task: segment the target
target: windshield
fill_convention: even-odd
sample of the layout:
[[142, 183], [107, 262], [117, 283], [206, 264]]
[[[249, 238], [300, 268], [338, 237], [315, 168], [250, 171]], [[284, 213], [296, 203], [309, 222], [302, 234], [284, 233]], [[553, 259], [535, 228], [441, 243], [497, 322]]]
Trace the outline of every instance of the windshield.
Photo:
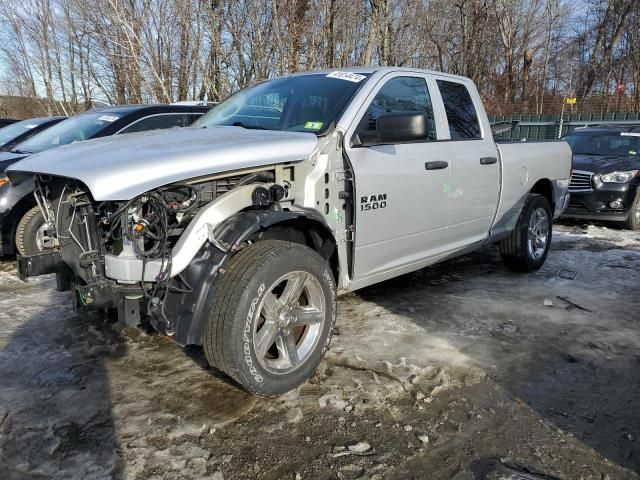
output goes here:
[[36, 120], [27, 120], [15, 123], [0, 129], [0, 147], [4, 146], [12, 141], [16, 138], [41, 125], [46, 120], [38, 119]]
[[287, 131], [322, 133], [339, 118], [350, 100], [366, 79], [367, 75], [347, 72], [333, 72], [329, 74], [314, 74], [295, 76], [266, 81], [238, 92], [215, 107], [197, 122], [196, 126], [240, 126], [245, 128]]
[[20, 151], [35, 153], [76, 142], [90, 139], [121, 117], [116, 114], [101, 112], [91, 112], [78, 115], [74, 117], [67, 119], [21, 143], [18, 147]]
[[586, 132], [582, 133], [571, 133], [564, 138], [570, 146], [573, 154], [590, 155], [617, 156], [635, 156], [639, 155], [640, 149], [640, 136], [633, 134], [614, 132], [607, 132], [603, 133], [593, 132]]

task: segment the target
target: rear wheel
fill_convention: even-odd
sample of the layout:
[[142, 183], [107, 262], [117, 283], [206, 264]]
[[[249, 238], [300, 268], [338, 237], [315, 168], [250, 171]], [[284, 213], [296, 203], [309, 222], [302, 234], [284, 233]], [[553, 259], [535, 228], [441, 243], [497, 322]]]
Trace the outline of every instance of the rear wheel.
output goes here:
[[521, 272], [529, 272], [537, 270], [544, 264], [550, 247], [552, 236], [552, 219], [551, 208], [548, 201], [544, 196], [536, 194], [529, 194], [523, 207], [516, 227], [507, 238], [501, 241], [499, 246], [502, 259], [506, 266], [513, 270]]
[[627, 222], [626, 220], [625, 224], [625, 228], [632, 230], [640, 230], [640, 191], [637, 191], [633, 202], [629, 210]]
[[16, 231], [15, 242], [17, 251], [23, 256], [38, 254], [54, 247], [53, 246], [54, 240], [49, 227], [44, 218], [39, 207], [37, 206], [32, 208], [22, 217], [17, 226]]
[[231, 259], [227, 267], [217, 278], [203, 343], [206, 357], [210, 364], [228, 375], [253, 394], [268, 397], [278, 396], [300, 385], [312, 375], [328, 347], [336, 317], [336, 290], [334, 280], [327, 261], [315, 251], [305, 246], [288, 242], [268, 240], [255, 243], [243, 249]]

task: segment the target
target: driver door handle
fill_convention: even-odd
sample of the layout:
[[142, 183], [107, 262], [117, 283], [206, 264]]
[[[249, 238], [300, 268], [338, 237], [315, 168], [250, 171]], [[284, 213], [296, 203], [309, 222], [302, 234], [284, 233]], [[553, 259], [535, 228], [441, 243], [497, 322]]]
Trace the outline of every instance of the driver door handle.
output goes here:
[[497, 157], [483, 157], [481, 158], [480, 159], [480, 164], [483, 165], [489, 165], [497, 163]]
[[446, 161], [434, 161], [430, 162], [426, 162], [425, 165], [425, 169], [428, 170], [435, 170], [444, 169], [448, 167], [448, 162]]

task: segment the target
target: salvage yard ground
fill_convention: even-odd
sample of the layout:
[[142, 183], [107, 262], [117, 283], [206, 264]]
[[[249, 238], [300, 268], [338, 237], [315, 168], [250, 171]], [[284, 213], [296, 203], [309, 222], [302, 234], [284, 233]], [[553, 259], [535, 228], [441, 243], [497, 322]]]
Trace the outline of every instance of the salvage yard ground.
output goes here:
[[207, 366], [201, 348], [182, 349], [150, 331], [117, 328], [101, 314], [82, 320], [70, 309], [67, 294], [56, 293], [52, 277], [42, 277], [24, 284], [16, 278], [12, 262], [0, 262], [0, 479], [28, 478], [227, 479], [493, 479], [505, 462], [564, 479], [640, 479], [640, 234], [600, 225], [584, 227], [578, 223], [558, 226], [546, 266], [533, 276], [507, 273], [493, 247], [341, 297], [333, 346], [311, 381], [281, 399], [260, 401], [217, 377]]

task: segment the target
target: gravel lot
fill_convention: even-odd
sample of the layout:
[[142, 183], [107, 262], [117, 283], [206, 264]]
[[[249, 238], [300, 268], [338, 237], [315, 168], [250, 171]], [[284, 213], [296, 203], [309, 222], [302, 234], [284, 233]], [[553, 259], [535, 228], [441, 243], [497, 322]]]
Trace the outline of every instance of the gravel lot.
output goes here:
[[53, 278], [45, 277], [24, 284], [16, 278], [11, 261], [0, 262], [0, 479], [47, 478], [208, 479], [491, 479], [510, 474], [509, 464], [563, 479], [639, 479], [640, 462], [640, 234], [603, 226], [557, 225], [552, 251], [544, 268], [533, 276], [507, 273], [493, 248], [341, 297], [337, 327], [331, 349], [314, 378], [296, 391], [276, 400], [256, 400], [207, 369], [201, 348], [182, 349], [149, 331], [116, 328], [112, 320], [99, 314], [80, 319], [70, 308], [67, 294], [56, 293]]

